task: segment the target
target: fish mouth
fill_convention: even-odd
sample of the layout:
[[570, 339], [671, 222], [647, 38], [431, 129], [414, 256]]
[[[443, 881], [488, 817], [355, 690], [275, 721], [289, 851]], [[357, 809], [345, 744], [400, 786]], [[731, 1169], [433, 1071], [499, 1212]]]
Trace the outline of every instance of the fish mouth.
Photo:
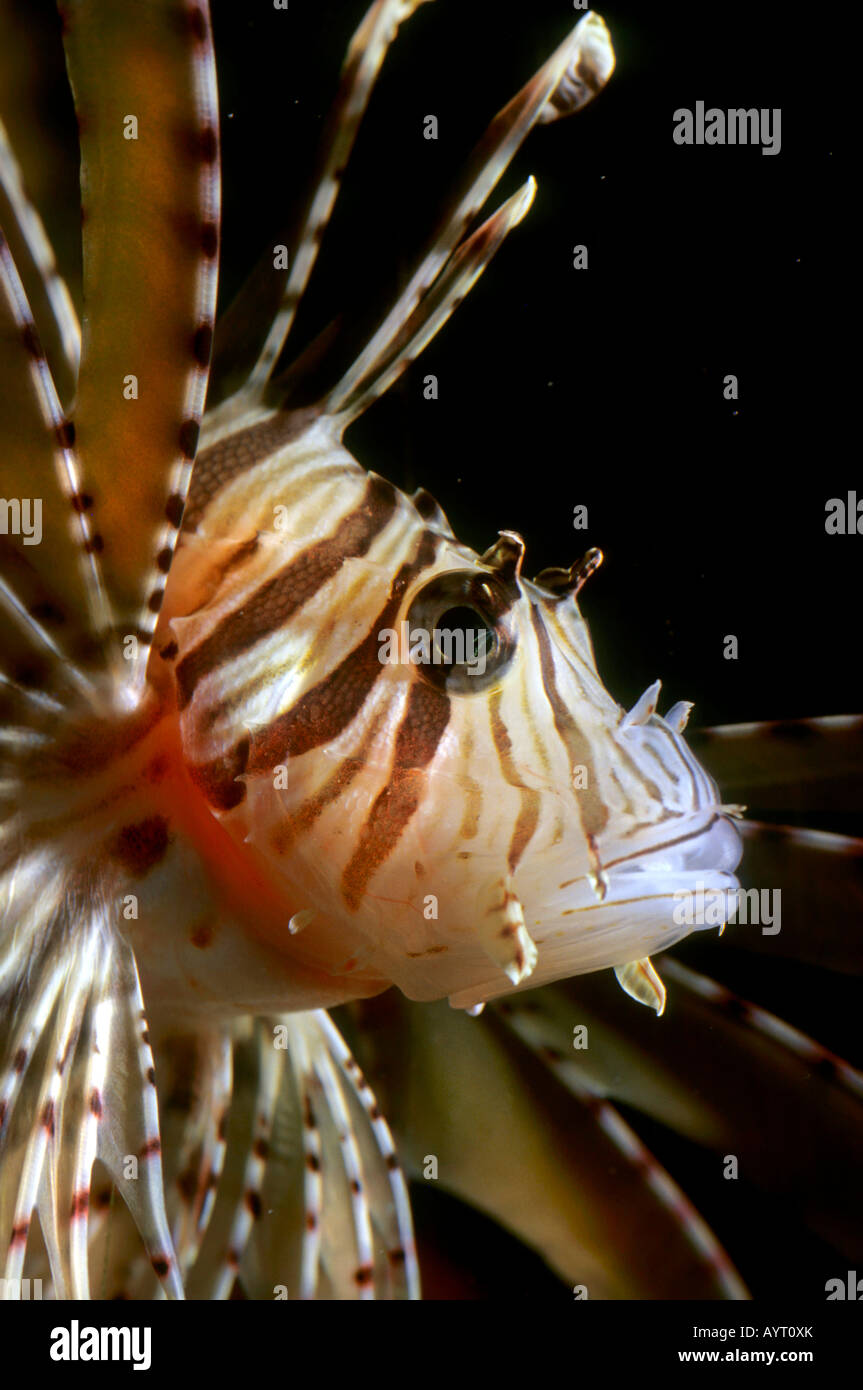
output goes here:
[[[717, 801], [710, 805], [638, 830], [636, 843], [616, 840], [595, 858], [594, 871], [563, 881], [551, 898], [543, 898], [543, 884], [534, 882], [535, 894], [524, 895], [525, 915], [537, 952], [535, 968], [516, 988], [530, 989], [565, 978], [624, 965], [664, 951], [697, 930], [723, 928], [733, 917], [740, 885], [734, 872], [742, 856], [742, 839], [736, 824]], [[452, 1005], [464, 1008], [512, 992], [512, 986], [486, 966], [473, 966], [474, 979], [464, 979], [448, 994]]]
[[[743, 853], [743, 839], [735, 822], [719, 805], [679, 819], [677, 832], [669, 835], [667, 824], [662, 836], [604, 860], [599, 877], [591, 882], [596, 905], [608, 909], [626, 905], [644, 918], [644, 925], [651, 936], [659, 927], [659, 939], [654, 938], [643, 954], [660, 949], [704, 926], [723, 927], [733, 916], [740, 884], [735, 873]], [[703, 907], [698, 914], [692, 904], [710, 902], [710, 913], [705, 917]], [[583, 910], [588, 907], [588, 895], [582, 890], [579, 903]]]
[[[737, 867], [743, 854], [743, 839], [731, 814], [718, 804], [695, 815], [674, 818], [682, 823], [675, 834], [669, 835], [664, 824], [661, 837], [654, 841], [650, 831], [650, 842], [622, 853], [613, 852], [602, 861], [602, 869], [607, 877], [633, 873], [661, 873], [670, 875], [698, 870], [732, 874]], [[646, 832], [640, 832], [639, 838], [643, 839]]]

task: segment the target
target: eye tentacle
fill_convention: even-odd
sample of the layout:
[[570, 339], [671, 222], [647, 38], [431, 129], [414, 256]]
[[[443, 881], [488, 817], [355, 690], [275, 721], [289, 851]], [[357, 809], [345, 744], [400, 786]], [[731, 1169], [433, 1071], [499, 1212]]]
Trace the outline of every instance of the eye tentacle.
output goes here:
[[583, 557], [567, 569], [554, 567], [545, 568], [534, 578], [534, 583], [562, 597], [577, 596], [583, 586], [604, 561], [603, 552], [598, 548], [591, 548]]
[[523, 538], [515, 531], [500, 531], [498, 540], [481, 556], [481, 562], [496, 570], [502, 582], [509, 584], [515, 583], [520, 576], [526, 548]]

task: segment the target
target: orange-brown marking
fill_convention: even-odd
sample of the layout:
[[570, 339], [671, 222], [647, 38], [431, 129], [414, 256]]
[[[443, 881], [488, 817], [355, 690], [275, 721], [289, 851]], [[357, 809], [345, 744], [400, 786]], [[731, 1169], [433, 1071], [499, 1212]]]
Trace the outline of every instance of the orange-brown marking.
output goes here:
[[392, 771], [388, 783], [376, 799], [362, 828], [356, 848], [342, 876], [341, 891], [345, 902], [352, 911], [356, 911], [373, 875], [389, 856], [418, 807], [425, 788], [425, 769], [432, 760], [449, 721], [451, 709], [448, 697], [433, 687], [417, 682], [411, 688], [406, 711], [398, 731]]
[[159, 815], [154, 815], [134, 824], [125, 826], [120, 830], [109, 848], [109, 854], [135, 877], [141, 877], [164, 858], [170, 839], [166, 817]]
[[203, 920], [196, 925], [190, 936], [191, 943], [198, 949], [205, 949], [212, 943], [215, 933], [215, 928], [212, 922], [207, 920]]

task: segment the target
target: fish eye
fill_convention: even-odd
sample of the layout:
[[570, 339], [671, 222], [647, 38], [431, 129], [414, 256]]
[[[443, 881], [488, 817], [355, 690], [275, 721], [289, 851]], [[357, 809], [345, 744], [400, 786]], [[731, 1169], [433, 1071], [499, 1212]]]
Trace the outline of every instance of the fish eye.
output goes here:
[[412, 662], [423, 679], [439, 689], [462, 694], [479, 693], [497, 681], [512, 661], [517, 644], [514, 624], [511, 617], [512, 595], [485, 572], [451, 571], [430, 581], [415, 596], [407, 615], [407, 623]]

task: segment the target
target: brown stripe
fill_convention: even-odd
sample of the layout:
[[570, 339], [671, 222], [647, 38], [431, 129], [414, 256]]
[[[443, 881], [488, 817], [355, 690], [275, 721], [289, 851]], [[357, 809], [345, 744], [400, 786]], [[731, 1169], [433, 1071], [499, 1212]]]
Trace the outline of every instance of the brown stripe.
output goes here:
[[540, 809], [540, 794], [537, 790], [527, 787], [519, 776], [512, 755], [512, 743], [500, 713], [501, 693], [499, 689], [492, 692], [490, 700], [490, 721], [491, 731], [503, 775], [510, 785], [519, 789], [521, 804], [508, 851], [509, 872], [513, 873], [538, 824]]
[[531, 688], [525, 679], [521, 684], [521, 705], [523, 717], [531, 735], [538, 759], [547, 778], [551, 781], [553, 776], [549, 753], [541, 737], [535, 721], [533, 704], [531, 698]]
[[[597, 682], [596, 672], [586, 663], [583, 655], [574, 644], [565, 624], [561, 622], [557, 610], [551, 609], [547, 616], [547, 621], [554, 634], [556, 643], [563, 651], [571, 656], [577, 679], [583, 691], [587, 681]], [[619, 760], [619, 766], [624, 767], [643, 788], [650, 797], [661, 803], [663, 798], [659, 787], [647, 777], [619, 740], [616, 746], [616, 755]], [[693, 790], [696, 782], [692, 778]]]
[[720, 815], [715, 813], [701, 826], [680, 836], [662, 842], [656, 845], [651, 845], [644, 848], [608, 861], [603, 867], [607, 869], [622, 863], [627, 863], [643, 855], [656, 854], [694, 839], [705, 833], [721, 819]]
[[12, 1228], [9, 1244], [11, 1249], [26, 1243], [30, 1225], [29, 1220], [25, 1220]]
[[[234, 724], [244, 707], [275, 687], [293, 682], [297, 668], [297, 654], [281, 647], [267, 662], [253, 660], [235, 665], [231, 671], [229, 692], [224, 692], [210, 703], [203, 701], [196, 722], [197, 731], [203, 742], [214, 727]], [[334, 611], [366, 613], [370, 604], [379, 602], [381, 584], [391, 571], [391, 567], [378, 566], [378, 582], [373, 599], [368, 598], [369, 571], [367, 566], [356, 567], [362, 571], [349, 580], [346, 574], [344, 585], [339, 584], [338, 597], [329, 607], [330, 616], [323, 626], [328, 633], [335, 625]], [[347, 640], [354, 640], [352, 632]], [[344, 643], [338, 650], [344, 650]]]
[[[190, 609], [188, 613], [196, 613], [210, 602], [227, 578], [248, 561], [258, 551], [260, 544], [259, 535], [256, 533], [244, 540], [236, 542], [227, 558], [219, 558], [201, 579], [201, 585], [204, 595], [196, 606]], [[215, 553], [221, 556], [221, 549]]]
[[575, 796], [585, 836], [598, 835], [608, 822], [608, 811], [598, 794], [596, 773], [588, 740], [579, 728], [561, 697], [557, 688], [549, 639], [537, 607], [531, 604], [531, 617], [539, 649], [541, 675], [545, 692], [551, 708], [556, 729], [567, 751], [572, 771], [582, 765], [587, 769], [588, 785], [586, 792]]
[[383, 669], [379, 658], [381, 629], [393, 626], [406, 590], [415, 577], [433, 562], [439, 540], [432, 532], [423, 532], [414, 559], [402, 565], [391, 585], [388, 599], [372, 624], [365, 638], [330, 673], [266, 728], [254, 735], [247, 767], [249, 773], [267, 774], [278, 764], [329, 742], [344, 730], [361, 709]]
[[395, 511], [397, 499], [396, 489], [382, 478], [370, 475], [361, 504], [341, 521], [333, 535], [316, 542], [252, 594], [249, 599], [223, 619], [203, 642], [189, 652], [176, 667], [179, 706], [182, 711], [187, 706], [199, 681], [219, 666], [236, 658], [281, 626], [337, 572], [345, 560], [366, 554], [374, 538], [383, 530]]
[[246, 794], [245, 784], [236, 779], [245, 771], [250, 744], [247, 734], [225, 755], [202, 765], [189, 765], [189, 772], [192, 779], [202, 792], [209, 803], [217, 809], [228, 810], [243, 802]]
[[403, 831], [419, 806], [426, 784], [423, 772], [433, 758], [450, 718], [450, 701], [446, 694], [417, 680], [411, 688], [404, 717], [398, 731], [391, 775], [386, 786], [377, 797], [362, 828], [356, 848], [343, 874], [341, 888], [344, 899], [350, 909], [356, 911], [372, 877], [393, 851]]
[[83, 1189], [80, 1192], [73, 1194], [70, 1211], [70, 1219], [73, 1221], [80, 1219], [89, 1213], [90, 1194], [88, 1189]]
[[304, 800], [297, 810], [290, 815], [285, 823], [280, 823], [271, 840], [272, 849], [278, 854], [285, 855], [298, 838], [312, 828], [325, 809], [340, 797], [366, 765], [368, 752], [383, 719], [383, 711], [378, 711], [372, 719], [360, 745], [351, 755], [343, 760], [335, 771], [318, 791]]
[[190, 486], [186, 514], [186, 527], [195, 528], [205, 509], [217, 494], [233, 479], [254, 467], [257, 463], [283, 448], [292, 440], [305, 432], [314, 417], [315, 412], [294, 412], [276, 415], [246, 429], [229, 435], [203, 450], [198, 456]]

